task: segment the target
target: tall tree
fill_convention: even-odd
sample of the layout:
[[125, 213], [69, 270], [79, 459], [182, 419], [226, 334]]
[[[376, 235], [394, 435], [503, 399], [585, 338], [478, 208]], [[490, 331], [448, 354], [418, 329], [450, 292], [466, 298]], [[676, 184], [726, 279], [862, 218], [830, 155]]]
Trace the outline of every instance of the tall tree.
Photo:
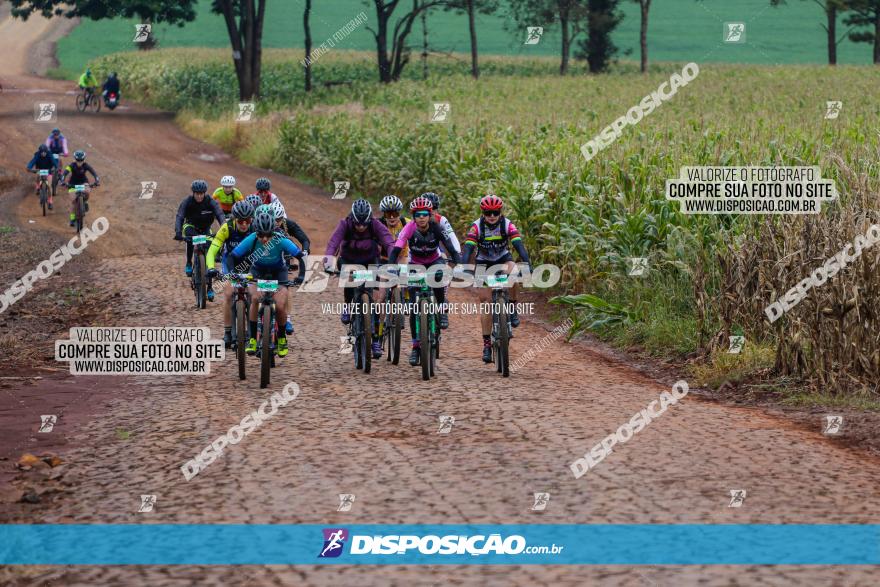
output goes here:
[[304, 66], [305, 84], [305, 91], [308, 92], [312, 90], [311, 79], [311, 51], [312, 43], [310, 25], [311, 0], [305, 0], [305, 6], [303, 15], [305, 52]]
[[611, 38], [611, 33], [623, 19], [623, 15], [618, 9], [619, 0], [587, 0], [587, 36], [579, 42], [580, 51], [577, 56], [586, 59], [591, 73], [598, 73], [606, 70], [617, 49]]
[[[826, 38], [828, 58], [829, 65], [837, 65], [837, 46], [846, 38], [848, 31], [838, 39], [837, 34], [837, 21], [838, 13], [848, 10], [852, 0], [811, 0], [816, 4], [822, 8], [825, 14], [826, 23], [821, 26], [826, 32]], [[778, 6], [786, 4], [786, 0], [770, 0], [771, 6]]]
[[478, 12], [484, 14], [491, 14], [497, 11], [499, 7], [499, 0], [450, 0], [448, 4], [449, 9], [465, 13], [468, 19], [470, 43], [471, 55], [471, 74], [476, 80], [479, 76], [478, 52], [476, 26], [476, 15]]
[[647, 40], [648, 18], [651, 2], [653, 0], [634, 0], [640, 4], [640, 12], [641, 16], [640, 27], [640, 70], [643, 74], [647, 72], [648, 55]]
[[561, 47], [560, 75], [565, 75], [569, 69], [572, 42], [586, 29], [583, 24], [586, 20], [587, 10], [586, 0], [509, 0], [510, 13], [513, 20], [520, 29], [529, 26], [542, 26], [546, 29], [554, 24], [559, 23], [561, 31]]
[[212, 0], [212, 12], [223, 15], [233, 52], [233, 60], [239, 85], [239, 96], [241, 100], [248, 100], [259, 97], [260, 91], [263, 24], [267, 0]]
[[852, 0], [850, 5], [851, 13], [844, 23], [856, 27], [862, 27], [869, 26], [870, 30], [851, 32], [849, 35], [850, 40], [857, 43], [864, 42], [873, 44], [873, 63], [880, 66], [880, 0]]
[[[436, 6], [445, 6], [449, 0], [428, 0], [413, 3], [413, 8], [402, 16], [394, 25], [393, 30], [389, 31], [389, 23], [394, 12], [398, 7], [401, 0], [372, 0], [376, 10], [377, 20], [377, 29], [367, 28], [374, 36], [377, 48], [377, 61], [380, 82], [387, 83], [398, 80], [405, 66], [409, 61], [409, 50], [406, 41], [415, 20], [422, 12]], [[391, 37], [391, 52], [388, 51], [388, 37], [390, 31]]]

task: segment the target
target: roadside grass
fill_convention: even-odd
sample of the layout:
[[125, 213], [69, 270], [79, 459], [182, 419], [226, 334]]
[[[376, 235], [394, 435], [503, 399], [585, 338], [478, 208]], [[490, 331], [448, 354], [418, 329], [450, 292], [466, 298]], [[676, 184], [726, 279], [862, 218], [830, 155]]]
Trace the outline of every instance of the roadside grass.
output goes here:
[[747, 342], [740, 353], [729, 353], [726, 349], [720, 348], [712, 354], [706, 362], [694, 364], [690, 367], [691, 374], [694, 378], [697, 386], [717, 389], [723, 384], [728, 382], [735, 384], [745, 381], [757, 373], [768, 370], [773, 367], [775, 356], [775, 349], [769, 345], [754, 344]]

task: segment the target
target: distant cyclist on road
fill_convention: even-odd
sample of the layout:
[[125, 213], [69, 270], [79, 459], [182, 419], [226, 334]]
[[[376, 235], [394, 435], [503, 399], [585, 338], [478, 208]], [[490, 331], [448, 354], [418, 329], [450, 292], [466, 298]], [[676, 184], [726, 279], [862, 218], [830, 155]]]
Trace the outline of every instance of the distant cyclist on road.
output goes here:
[[255, 185], [256, 190], [255, 194], [250, 194], [260, 197], [262, 204], [270, 204], [275, 201], [278, 201], [278, 197], [273, 193], [271, 191], [271, 182], [268, 178], [262, 177], [257, 179]]
[[221, 178], [219, 187], [212, 193], [212, 198], [218, 202], [222, 210], [228, 219], [231, 213], [233, 205], [239, 201], [244, 200], [244, 196], [236, 187], [236, 178], [230, 175], [226, 175]]
[[[50, 153], [49, 148], [44, 144], [40, 144], [37, 151], [31, 160], [27, 165], [27, 170], [35, 173], [39, 170], [48, 170], [53, 175], [57, 169], [58, 163], [56, 157]], [[53, 210], [53, 194], [50, 189], [48, 196], [48, 206], [49, 210]], [[39, 192], [39, 187], [40, 183], [38, 178], [35, 188], [37, 194]]]
[[86, 154], [83, 150], [78, 150], [74, 152], [74, 161], [65, 167], [60, 181], [61, 185], [69, 188], [68, 191], [71, 196], [70, 203], [70, 226], [74, 226], [76, 217], [75, 213], [76, 189], [77, 185], [84, 185], [84, 204], [86, 213], [89, 209], [88, 201], [90, 190], [90, 186], [88, 181], [87, 172], [93, 176], [95, 185], [100, 185], [100, 180], [96, 172], [89, 164], [85, 162]]
[[[372, 216], [372, 206], [366, 199], [359, 199], [352, 203], [351, 213], [341, 220], [331, 236], [325, 251], [324, 268], [328, 272], [349, 264], [369, 265], [378, 264], [380, 253], [390, 251], [394, 243], [394, 239], [384, 224]], [[355, 288], [345, 286], [344, 291], [345, 306], [340, 318], [343, 324], [348, 324], [350, 320], [349, 306], [354, 296]], [[381, 356], [381, 346], [377, 337], [373, 339], [372, 351], [375, 357], [377, 351]], [[337, 267], [332, 267], [330, 257], [338, 256]], [[377, 316], [373, 326], [375, 335], [378, 322]]]
[[[447, 253], [452, 261], [456, 263], [460, 260], [451, 238], [445, 234], [440, 226], [432, 216], [432, 202], [428, 197], [419, 196], [409, 205], [414, 220], [405, 226], [399, 234], [389, 255], [389, 263], [395, 265], [403, 248], [408, 244], [410, 253], [410, 265], [422, 265], [428, 270], [436, 266], [442, 267], [446, 262], [441, 257], [440, 245], [446, 248]], [[412, 341], [412, 351], [409, 361], [412, 366], [418, 365], [420, 356], [420, 344], [416, 334], [416, 320], [415, 313], [410, 313], [410, 322]], [[445, 287], [432, 288], [437, 302], [441, 308], [445, 307]], [[441, 312], [439, 317], [441, 330], [448, 328], [448, 317], [446, 312]], [[439, 274], [436, 279], [440, 280]]]
[[[475, 265], [486, 267], [503, 264], [508, 275], [517, 271], [510, 249], [511, 244], [515, 249], [523, 263], [531, 263], [519, 232], [513, 223], [502, 214], [503, 202], [501, 198], [491, 194], [480, 199], [482, 216], [472, 224], [467, 234], [462, 259], [463, 264], [468, 262], [476, 249]], [[491, 363], [491, 315], [485, 313], [481, 315], [483, 346], [482, 360], [487, 363]], [[514, 284], [510, 292], [510, 301], [515, 309], [509, 314], [512, 327], [518, 327], [521, 321], [515, 308], [519, 284]], [[486, 288], [479, 288], [478, 293], [481, 302], [489, 302], [492, 293]]]
[[98, 85], [98, 81], [93, 74], [90, 68], [87, 68], [83, 74], [79, 77], [78, 84], [79, 88], [86, 91], [89, 94], [93, 94]]
[[59, 161], [60, 163], [60, 156], [69, 157], [68, 148], [68, 143], [66, 137], [61, 132], [59, 128], [54, 128], [44, 143], [52, 154], [59, 157]]
[[[222, 211], [215, 200], [207, 196], [208, 186], [204, 180], [196, 180], [191, 183], [192, 194], [183, 199], [178, 209], [175, 222], [175, 240], [181, 241], [196, 235], [210, 235], [212, 225], [215, 219], [221, 227], [226, 221]], [[190, 240], [186, 240], [186, 260], [185, 273], [188, 277], [192, 276], [192, 260], [194, 248]], [[213, 290], [208, 288], [208, 299], [213, 299], [214, 295]]]
[[[228, 254], [243, 240], [252, 232], [251, 228], [254, 214], [254, 207], [246, 201], [239, 201], [234, 204], [231, 211], [232, 218], [221, 226], [214, 238], [206, 256], [207, 277], [210, 279], [216, 276], [215, 261], [217, 253], [222, 251], [222, 266], [224, 274], [235, 272], [235, 267], [230, 267], [227, 263]], [[232, 342], [231, 330], [232, 320], [232, 284], [227, 282], [224, 287], [224, 341], [226, 348], [231, 348]]]
[[[261, 211], [255, 214], [252, 233], [229, 253], [229, 266], [237, 266], [240, 262], [249, 258], [254, 259], [250, 272], [255, 280], [278, 280], [278, 289], [274, 296], [276, 307], [277, 345], [277, 355], [282, 358], [288, 354], [286, 334], [283, 328], [287, 318], [288, 297], [287, 293], [288, 279], [288, 268], [284, 255], [297, 256], [301, 250], [289, 239], [278, 234], [275, 230], [275, 222], [272, 212]], [[257, 319], [258, 303], [251, 303], [249, 311], [249, 323], [250, 337], [246, 351], [249, 355], [255, 354], [257, 346]], [[250, 284], [251, 300], [258, 300], [256, 284]], [[270, 336], [269, 332], [264, 332], [263, 336]]]

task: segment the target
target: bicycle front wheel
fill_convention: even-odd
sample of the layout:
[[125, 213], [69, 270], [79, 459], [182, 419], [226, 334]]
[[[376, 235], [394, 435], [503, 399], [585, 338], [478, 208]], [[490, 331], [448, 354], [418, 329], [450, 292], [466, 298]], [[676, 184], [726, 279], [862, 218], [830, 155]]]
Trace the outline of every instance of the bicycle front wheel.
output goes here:
[[362, 353], [363, 369], [365, 374], [369, 374], [371, 370], [372, 350], [372, 317], [370, 305], [370, 297], [366, 292], [362, 292], [358, 300], [360, 307], [362, 318], [363, 334], [361, 338], [362, 342]]
[[237, 300], [234, 306], [233, 310], [235, 314], [233, 322], [236, 332], [235, 342], [238, 365], [239, 377], [243, 381], [246, 377], [245, 368], [246, 364], [245, 360], [246, 356], [246, 334], [248, 326], [247, 319], [247, 311], [243, 300]]
[[273, 326], [272, 313], [271, 305], [267, 304], [263, 306], [261, 319], [262, 323], [261, 348], [261, 374], [260, 387], [264, 388], [268, 386], [270, 381], [270, 373], [272, 360], [271, 351], [272, 330]]
[[197, 251], [195, 257], [196, 266], [193, 269], [193, 275], [195, 280], [197, 307], [200, 309], [204, 309], [206, 305], [207, 294], [205, 262], [204, 254], [200, 251]]
[[430, 379], [432, 368], [431, 370], [432, 354], [431, 343], [430, 322], [428, 313], [429, 303], [427, 299], [423, 297], [419, 303], [419, 315], [418, 319], [419, 329], [420, 359], [422, 374], [422, 379], [426, 381]]
[[498, 371], [504, 377], [509, 377], [509, 325], [506, 304], [506, 300], [502, 300], [497, 317], [498, 321], [498, 333], [496, 358]]
[[41, 183], [39, 191], [39, 197], [42, 210], [42, 215], [46, 217], [47, 213], [48, 187], [46, 183]]
[[82, 93], [81, 93], [76, 96], [76, 107], [79, 112], [84, 112], [86, 107], [86, 103], [85, 98]]

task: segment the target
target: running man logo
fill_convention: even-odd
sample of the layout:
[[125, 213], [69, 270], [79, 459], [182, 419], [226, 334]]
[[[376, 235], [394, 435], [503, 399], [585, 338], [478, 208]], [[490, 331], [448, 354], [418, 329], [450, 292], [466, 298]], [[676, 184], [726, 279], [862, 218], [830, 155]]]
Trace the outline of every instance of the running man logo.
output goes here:
[[538, 44], [543, 34], [543, 27], [537, 26], [539, 27], [527, 27], [527, 37], [523, 45], [533, 45]]
[[725, 33], [723, 39], [725, 43], [745, 43], [745, 23], [737, 22], [729, 22], [724, 23], [725, 29]]
[[630, 269], [628, 273], [629, 276], [643, 276], [648, 268], [648, 258], [629, 258], [630, 265]]
[[532, 511], [544, 511], [549, 503], [550, 495], [549, 493], [534, 493], [534, 502], [531, 508]]
[[730, 494], [731, 498], [728, 507], [734, 507], [738, 508], [742, 506], [746, 497], [746, 490], [730, 490]]
[[238, 113], [236, 117], [236, 122], [247, 122], [251, 121], [254, 115], [255, 111], [255, 103], [251, 102], [243, 102], [238, 105], [239, 109]]
[[35, 121], [40, 122], [54, 122], [57, 118], [57, 109], [55, 103], [38, 103], [34, 105], [35, 115]]
[[543, 200], [546, 196], [550, 188], [549, 183], [545, 182], [533, 182], [533, 193], [532, 200], [537, 201]]
[[139, 513], [152, 512], [152, 511], [157, 499], [156, 495], [141, 495], [141, 504], [138, 510]]
[[826, 112], [824, 118], [827, 119], [837, 119], [842, 108], [842, 101], [826, 101]]
[[307, 255], [303, 261], [305, 263], [306, 269], [303, 282], [299, 287], [297, 291], [301, 292], [318, 293], [325, 291], [328, 285], [330, 276], [323, 270], [323, 257], [319, 255]]
[[349, 354], [353, 352], [353, 348], [356, 341], [354, 336], [349, 335], [340, 336], [340, 345], [338, 354]]
[[743, 350], [745, 341], [745, 337], [741, 335], [735, 335], [733, 336], [729, 336], [729, 348], [728, 353], [733, 354], [739, 354]]
[[450, 111], [450, 103], [433, 103], [433, 112], [431, 118], [431, 122], [446, 122]]
[[352, 510], [353, 503], [356, 497], [354, 494], [339, 494], [340, 503], [336, 511], [345, 512]]
[[39, 433], [47, 433], [52, 431], [57, 420], [57, 415], [41, 415], [41, 424], [38, 430]]
[[441, 434], [447, 434], [451, 432], [455, 420], [454, 416], [442, 415], [439, 416], [440, 426], [437, 433]]
[[835, 435], [839, 433], [843, 422], [842, 416], [833, 415], [825, 416], [822, 431], [826, 435]]
[[340, 528], [322, 529], [324, 538], [322, 551], [319, 554], [319, 558], [333, 558], [338, 557], [342, 554], [344, 545], [349, 536], [348, 530]]
[[151, 32], [151, 24], [147, 23], [143, 24], [138, 24], [134, 25], [136, 30], [136, 34], [133, 40], [134, 43], [141, 43], [147, 41], [150, 36]]
[[347, 196], [347, 192], [350, 188], [350, 182], [346, 181], [334, 181], [334, 191], [332, 199], [343, 199]]
[[141, 182], [142, 188], [139, 199], [152, 199], [155, 191], [157, 189], [158, 183], [154, 181], [145, 181]]

